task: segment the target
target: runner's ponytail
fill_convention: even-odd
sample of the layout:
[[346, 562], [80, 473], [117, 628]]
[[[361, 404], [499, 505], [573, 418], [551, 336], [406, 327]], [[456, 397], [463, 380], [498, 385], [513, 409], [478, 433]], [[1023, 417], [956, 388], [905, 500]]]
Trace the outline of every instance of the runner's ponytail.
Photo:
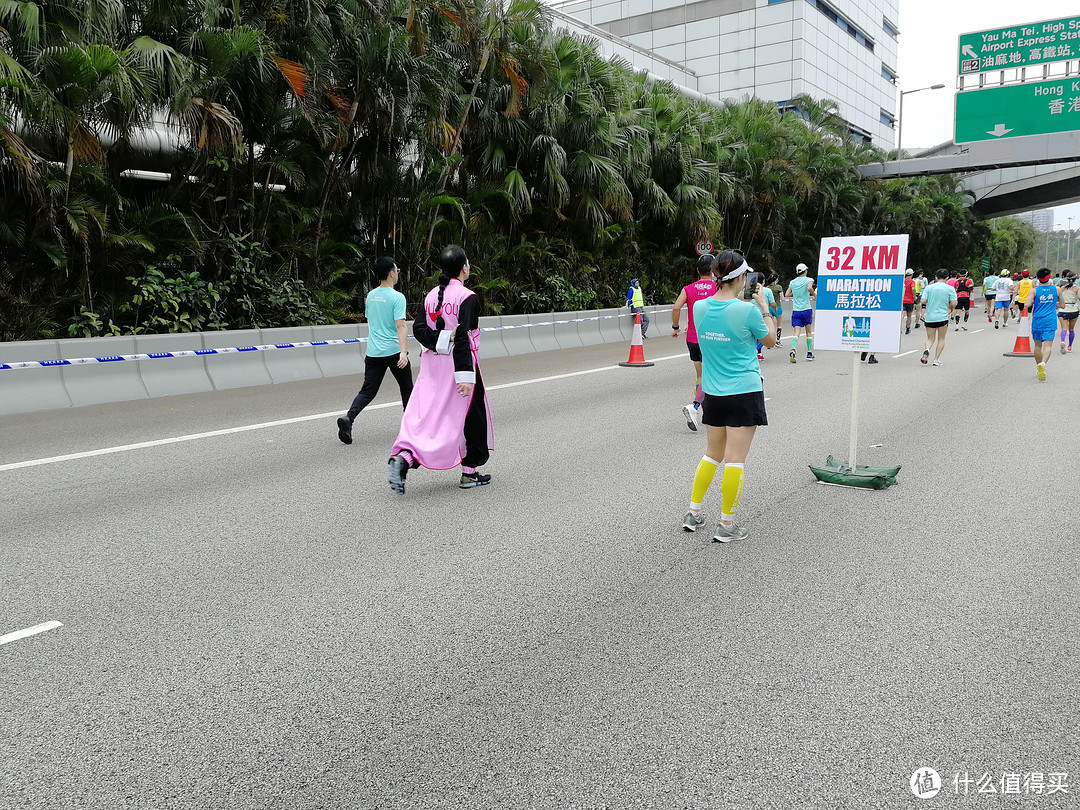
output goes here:
[[436, 331], [443, 331], [445, 327], [445, 323], [441, 311], [446, 287], [448, 286], [451, 277], [444, 272], [439, 275], [438, 284], [439, 288], [438, 299], [436, 310], [437, 316], [435, 323], [435, 327]]

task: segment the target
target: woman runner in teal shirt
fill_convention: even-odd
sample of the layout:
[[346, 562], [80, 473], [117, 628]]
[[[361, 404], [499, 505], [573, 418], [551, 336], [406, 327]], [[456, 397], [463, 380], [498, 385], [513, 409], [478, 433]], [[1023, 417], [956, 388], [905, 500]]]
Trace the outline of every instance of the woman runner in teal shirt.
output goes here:
[[746, 538], [749, 531], [734, 524], [733, 517], [742, 493], [745, 461], [757, 426], [767, 424], [760, 368], [757, 358], [756, 340], [769, 347], [776, 345], [775, 322], [770, 314], [762, 286], [757, 284], [751, 301], [742, 300], [745, 273], [750, 270], [742, 255], [734, 251], [723, 251], [717, 256], [714, 273], [717, 278], [717, 294], [695, 303], [694, 314], [703, 363], [702, 387], [705, 395], [702, 407], [702, 421], [707, 431], [707, 450], [698, 467], [693, 481], [690, 508], [683, 521], [683, 530], [694, 531], [705, 522], [701, 515], [702, 503], [718, 467], [723, 463], [722, 487], [722, 514], [713, 538], [717, 543]]

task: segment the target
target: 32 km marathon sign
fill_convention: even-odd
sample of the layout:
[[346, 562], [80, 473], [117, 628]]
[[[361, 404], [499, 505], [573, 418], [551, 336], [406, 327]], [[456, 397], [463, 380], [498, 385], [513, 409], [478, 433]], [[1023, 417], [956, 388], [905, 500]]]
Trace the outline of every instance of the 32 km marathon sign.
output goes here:
[[907, 261], [908, 235], [841, 237], [823, 239], [818, 263], [816, 323], [814, 333], [816, 349], [846, 351], [894, 352], [899, 350], [904, 278], [904, 270]]

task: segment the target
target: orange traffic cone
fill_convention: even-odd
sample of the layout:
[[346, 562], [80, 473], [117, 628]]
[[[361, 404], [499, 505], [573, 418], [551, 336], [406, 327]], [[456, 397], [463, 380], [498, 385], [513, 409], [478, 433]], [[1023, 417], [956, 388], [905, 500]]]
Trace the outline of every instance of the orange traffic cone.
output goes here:
[[643, 349], [643, 342], [641, 326], [641, 315], [638, 311], [635, 315], [635, 321], [628, 362], [619, 362], [618, 366], [629, 367], [649, 367], [655, 364], [646, 362]]
[[1004, 353], [1004, 356], [1009, 356], [1032, 357], [1033, 353], [1031, 345], [1031, 322], [1028, 309], [1025, 306], [1022, 310], [1017, 334], [1013, 350], [1009, 352]]

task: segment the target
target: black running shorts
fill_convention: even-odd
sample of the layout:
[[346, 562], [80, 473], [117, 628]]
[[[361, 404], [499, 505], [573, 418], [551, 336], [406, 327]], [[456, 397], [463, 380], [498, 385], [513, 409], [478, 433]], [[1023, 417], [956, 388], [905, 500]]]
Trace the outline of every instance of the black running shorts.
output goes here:
[[707, 426], [720, 427], [740, 427], [768, 425], [764, 395], [762, 391], [723, 396], [705, 395], [702, 407], [702, 423]]
[[690, 358], [693, 362], [702, 362], [702, 355], [699, 343], [695, 342], [687, 341], [687, 347], [689, 352]]
[[950, 321], [946, 321], [936, 322], [925, 322], [926, 328], [931, 329], [944, 327], [948, 325]]
[[903, 305], [903, 311], [907, 313], [913, 313], [915, 305], [913, 302], [904, 302]]
[[958, 298], [956, 305], [957, 309], [965, 310], [969, 310], [971, 302], [970, 298]]

